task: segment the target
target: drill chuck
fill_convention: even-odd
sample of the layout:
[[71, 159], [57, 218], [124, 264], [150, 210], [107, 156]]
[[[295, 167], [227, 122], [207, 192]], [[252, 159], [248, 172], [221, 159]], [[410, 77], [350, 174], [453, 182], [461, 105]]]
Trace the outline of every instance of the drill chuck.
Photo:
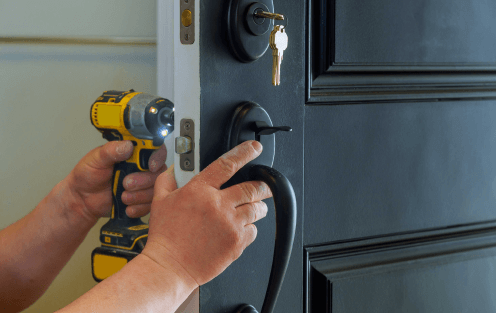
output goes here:
[[124, 118], [125, 126], [133, 137], [144, 139], [153, 140], [154, 146], [160, 146], [163, 142], [164, 138], [168, 136], [173, 130], [174, 114], [174, 105], [168, 100], [151, 95], [142, 93], [133, 97], [128, 103], [128, 105], [124, 113]]
[[155, 147], [162, 145], [164, 140], [174, 130], [174, 107], [173, 103], [166, 99], [145, 93], [134, 92], [134, 89], [126, 92], [118, 91], [107, 91], [95, 101], [91, 109], [91, 122], [102, 133], [104, 138], [110, 141], [115, 140], [131, 140], [135, 139], [148, 140], [152, 140]]

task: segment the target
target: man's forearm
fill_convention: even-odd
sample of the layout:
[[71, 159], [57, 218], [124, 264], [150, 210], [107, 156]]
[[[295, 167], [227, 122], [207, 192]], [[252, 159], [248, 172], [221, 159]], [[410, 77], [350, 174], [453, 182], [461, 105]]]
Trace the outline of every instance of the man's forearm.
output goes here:
[[141, 254], [128, 263], [122, 270], [100, 283], [68, 306], [57, 312], [61, 313], [94, 312], [117, 313], [154, 312], [173, 313], [187, 298], [194, 289], [198, 286], [194, 280], [183, 275], [173, 268], [163, 264], [159, 264], [145, 255]]
[[67, 262], [84, 239], [89, 230], [95, 225], [97, 219], [86, 214], [64, 180], [54, 187], [50, 194], [41, 201], [33, 211], [19, 221], [0, 231], [0, 271], [2, 275], [2, 280], [0, 286], [0, 296], [4, 312], [17, 312], [29, 306], [43, 294], [56, 276]]

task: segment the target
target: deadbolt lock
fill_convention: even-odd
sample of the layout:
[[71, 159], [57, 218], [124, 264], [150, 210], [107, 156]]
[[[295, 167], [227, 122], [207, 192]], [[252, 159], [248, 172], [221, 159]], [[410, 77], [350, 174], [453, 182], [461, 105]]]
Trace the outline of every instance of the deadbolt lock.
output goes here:
[[[273, 0], [258, 0], [258, 2], [253, 2], [253, 0], [230, 0], [229, 3], [227, 21], [227, 28], [228, 38], [231, 50], [236, 57], [241, 61], [245, 63], [255, 61], [263, 55], [269, 47], [271, 20], [282, 15], [270, 13], [274, 11]], [[271, 16], [260, 14], [263, 12], [274, 15]]]

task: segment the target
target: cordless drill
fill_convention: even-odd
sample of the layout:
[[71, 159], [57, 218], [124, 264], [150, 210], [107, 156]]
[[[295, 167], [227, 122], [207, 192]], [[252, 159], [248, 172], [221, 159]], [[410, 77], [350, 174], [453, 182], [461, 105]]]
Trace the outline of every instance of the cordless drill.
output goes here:
[[92, 124], [103, 134], [103, 138], [109, 141], [131, 140], [134, 146], [133, 154], [130, 159], [116, 164], [113, 171], [112, 186], [113, 203], [110, 220], [101, 228], [100, 235], [101, 247], [96, 248], [92, 253], [92, 273], [95, 280], [99, 282], [115, 273], [143, 250], [148, 236], [148, 226], [139, 218], [131, 218], [126, 215], [126, 205], [122, 202], [121, 197], [124, 190], [123, 180], [126, 175], [136, 172], [148, 171], [148, 162], [152, 152], [159, 148], [164, 143], [164, 139], [173, 131], [174, 119], [174, 105], [169, 100], [156, 96], [131, 90], [127, 91], [105, 91], [93, 104], [90, 111]]

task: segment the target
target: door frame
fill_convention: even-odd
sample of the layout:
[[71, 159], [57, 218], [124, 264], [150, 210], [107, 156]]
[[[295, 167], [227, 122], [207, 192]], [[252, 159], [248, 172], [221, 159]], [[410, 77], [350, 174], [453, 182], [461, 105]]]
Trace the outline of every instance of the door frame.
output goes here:
[[[199, 173], [200, 163], [200, 87], [200, 22], [200, 0], [195, 0], [194, 20], [195, 26], [195, 42], [190, 45], [183, 45], [180, 40], [180, 26], [181, 20], [180, 1], [166, 0], [157, 0], [157, 89], [158, 95], [171, 100], [175, 107], [175, 115], [174, 130], [171, 140], [179, 136], [180, 123], [181, 119], [190, 119], [194, 121], [194, 171], [189, 172], [182, 170], [180, 166], [175, 166], [174, 172], [178, 187], [182, 187], [195, 175]], [[178, 308], [176, 312], [200, 313], [199, 298], [199, 288], [196, 288], [184, 303]], [[178, 165], [180, 161], [180, 155], [174, 152], [174, 164]]]

